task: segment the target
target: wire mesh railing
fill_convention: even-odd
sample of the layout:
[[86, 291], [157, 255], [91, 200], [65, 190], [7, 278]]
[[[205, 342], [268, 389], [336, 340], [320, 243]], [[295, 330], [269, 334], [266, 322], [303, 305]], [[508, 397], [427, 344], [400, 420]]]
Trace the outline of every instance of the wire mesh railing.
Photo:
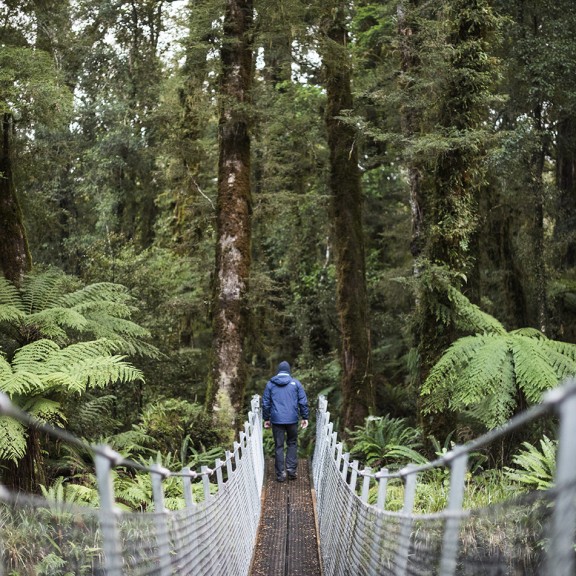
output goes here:
[[[331, 422], [326, 399], [319, 397], [316, 428], [316, 442], [312, 466], [317, 499], [320, 549], [325, 576], [386, 574], [398, 576], [410, 575], [471, 576], [540, 575], [571, 576], [575, 573], [576, 513], [576, 380], [570, 380], [561, 387], [548, 393], [541, 404], [512, 419], [505, 425], [463, 446], [458, 446], [433, 462], [422, 466], [410, 465], [398, 471], [360, 469], [358, 462], [350, 462], [350, 455], [345, 453]], [[555, 481], [552, 489], [535, 491], [480, 509], [468, 510], [463, 507], [469, 455], [548, 413], [559, 416], [559, 441]], [[449, 477], [449, 490], [446, 506], [439, 512], [427, 514], [413, 513], [419, 476], [444, 469]], [[387, 492], [391, 482], [401, 482], [403, 486], [402, 511], [387, 511]]]
[[[253, 397], [247, 420], [232, 451], [227, 451], [223, 460], [217, 459], [212, 468], [203, 466], [199, 472], [187, 468], [174, 472], [157, 465], [148, 467], [124, 458], [107, 446], [91, 446], [61, 430], [39, 423], [13, 405], [5, 395], [0, 395], [0, 413], [90, 451], [94, 457], [100, 504], [98, 509], [72, 504], [63, 498], [50, 499], [9, 491], [0, 485], [0, 576], [73, 575], [142, 576], [146, 575], [163, 576], [200, 574], [238, 576], [248, 574], [255, 544], [260, 512], [264, 467], [261, 412], [258, 396]], [[121, 467], [147, 472], [151, 475], [153, 512], [127, 512], [120, 509], [115, 500], [112, 472]], [[180, 477], [185, 504], [181, 510], [169, 511], [165, 508], [164, 481], [171, 477]], [[195, 496], [194, 484], [201, 484], [200, 496]]]

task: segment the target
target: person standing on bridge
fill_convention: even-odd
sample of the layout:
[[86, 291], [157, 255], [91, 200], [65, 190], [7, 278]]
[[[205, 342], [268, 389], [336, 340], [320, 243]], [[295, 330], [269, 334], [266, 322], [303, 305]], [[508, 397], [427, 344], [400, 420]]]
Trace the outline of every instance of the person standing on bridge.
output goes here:
[[279, 364], [277, 374], [268, 381], [265, 388], [262, 400], [264, 428], [272, 428], [275, 446], [275, 470], [277, 481], [283, 482], [287, 479], [293, 480], [297, 478], [297, 446], [299, 418], [302, 418], [300, 426], [304, 429], [308, 426], [309, 411], [307, 397], [302, 384], [296, 379], [291, 376], [290, 363], [283, 361]]

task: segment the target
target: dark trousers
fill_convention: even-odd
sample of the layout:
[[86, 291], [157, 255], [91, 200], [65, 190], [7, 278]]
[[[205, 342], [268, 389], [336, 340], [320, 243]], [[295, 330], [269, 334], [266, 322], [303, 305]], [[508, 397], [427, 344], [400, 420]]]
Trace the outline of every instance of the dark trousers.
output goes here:
[[[275, 470], [277, 479], [283, 477], [286, 471], [288, 475], [292, 475], [296, 474], [297, 464], [297, 452], [298, 422], [291, 424], [272, 424], [272, 428], [275, 445]], [[284, 451], [286, 441], [286, 456]]]

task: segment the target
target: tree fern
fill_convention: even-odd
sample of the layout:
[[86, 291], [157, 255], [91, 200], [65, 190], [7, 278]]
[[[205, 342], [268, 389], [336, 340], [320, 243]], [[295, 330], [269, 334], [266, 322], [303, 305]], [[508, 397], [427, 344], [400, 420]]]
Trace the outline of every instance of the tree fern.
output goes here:
[[0, 459], [9, 460], [16, 462], [23, 457], [26, 450], [26, 431], [23, 425], [11, 418], [0, 416]]
[[463, 332], [478, 333], [505, 333], [505, 329], [499, 321], [476, 306], [454, 286], [461, 286], [465, 278], [462, 274], [456, 273], [443, 266], [435, 265], [429, 262], [422, 262], [422, 272], [418, 279], [421, 288], [427, 295], [427, 304], [430, 308], [438, 323], [447, 326], [453, 326]]
[[517, 404], [519, 390], [530, 404], [541, 401], [543, 392], [556, 386], [562, 378], [576, 373], [576, 346], [551, 340], [535, 329], [522, 329], [514, 331], [478, 334], [461, 338], [452, 344], [431, 371], [422, 388], [424, 414], [448, 409], [455, 411], [468, 410], [490, 429], [502, 424], [513, 414]]
[[37, 274], [30, 274], [25, 277], [22, 283], [21, 297], [27, 314], [31, 314], [49, 308], [56, 307], [61, 293], [64, 276], [65, 275], [61, 272], [54, 269]]
[[502, 334], [506, 332], [501, 323], [495, 318], [483, 311], [476, 305], [471, 302], [458, 290], [452, 286], [446, 286], [449, 301], [453, 304], [453, 314], [452, 318], [456, 327], [464, 331], [472, 332], [497, 333]]
[[130, 319], [135, 310], [134, 301], [124, 286], [111, 283], [99, 283], [77, 288], [77, 280], [58, 271], [49, 271], [27, 275], [20, 290], [4, 279], [0, 284], [0, 332], [6, 338], [14, 338], [16, 348], [40, 339], [50, 339], [62, 345], [84, 340], [105, 338], [114, 343], [119, 353], [152, 357], [159, 357], [159, 351], [148, 342], [149, 332]]
[[22, 302], [18, 288], [3, 276], [0, 276], [0, 307], [4, 306], [17, 308], [22, 312], [24, 312]]
[[[61, 415], [61, 405], [57, 398], [63, 393], [81, 393], [90, 388], [103, 387], [114, 382], [130, 382], [143, 379], [142, 372], [124, 360], [122, 356], [113, 355], [114, 344], [105, 340], [77, 343], [62, 348], [52, 340], [43, 339], [31, 343], [15, 351], [11, 365], [4, 358], [0, 358], [0, 389], [9, 395], [19, 407], [42, 419], [46, 419], [50, 415]], [[26, 446], [27, 429], [17, 426], [11, 427], [1, 436], [3, 449], [0, 453], [0, 458], [17, 460], [23, 457]], [[5, 426], [0, 422], [0, 434]]]

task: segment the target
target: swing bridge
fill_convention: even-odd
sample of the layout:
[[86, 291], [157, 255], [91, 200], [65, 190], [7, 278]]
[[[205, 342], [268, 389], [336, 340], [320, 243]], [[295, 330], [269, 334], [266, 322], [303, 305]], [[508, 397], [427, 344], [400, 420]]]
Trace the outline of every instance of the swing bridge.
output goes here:
[[[573, 576], [576, 572], [576, 380], [570, 380], [545, 395], [542, 403], [511, 419], [505, 425], [451, 451], [425, 465], [409, 465], [399, 470], [361, 468], [345, 451], [332, 424], [325, 397], [318, 398], [314, 452], [310, 462], [301, 459], [297, 482], [275, 483], [271, 462], [265, 459], [259, 396], [253, 397], [247, 420], [231, 450], [209, 467], [171, 471], [158, 464], [147, 466], [124, 458], [108, 446], [90, 446], [65, 431], [37, 422], [13, 405], [7, 396], [0, 394], [0, 413], [92, 453], [99, 494], [99, 508], [70, 503], [63, 497], [30, 495], [12, 492], [0, 485], [0, 576], [49, 575], [165, 576], [198, 575], [262, 576], [369, 575], [375, 574], [461, 576], [532, 575]], [[558, 446], [554, 487], [516, 495], [478, 509], [466, 508], [471, 456], [496, 441], [503, 444], [517, 431], [551, 415], [558, 420]], [[139, 512], [123, 509], [114, 494], [114, 478], [119, 468], [149, 474], [154, 511]], [[439, 474], [447, 493], [445, 506], [439, 511], [426, 514], [415, 513], [415, 502], [426, 498], [419, 479]], [[176, 484], [181, 506], [172, 510]], [[391, 507], [391, 493], [401, 500]]]

